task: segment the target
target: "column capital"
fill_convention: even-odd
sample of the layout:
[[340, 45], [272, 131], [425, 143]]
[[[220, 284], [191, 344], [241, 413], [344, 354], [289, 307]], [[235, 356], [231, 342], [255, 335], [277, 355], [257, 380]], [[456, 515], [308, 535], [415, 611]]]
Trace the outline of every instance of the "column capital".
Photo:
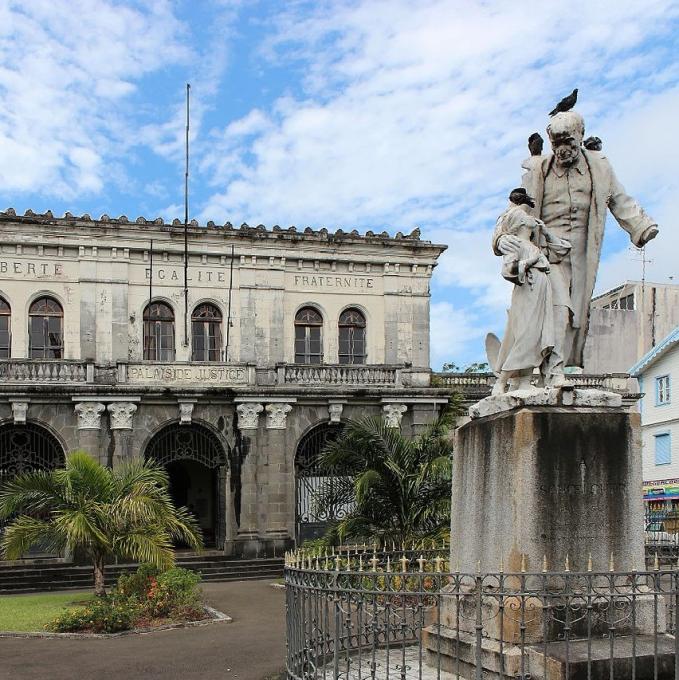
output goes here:
[[407, 410], [407, 406], [402, 403], [389, 403], [383, 405], [383, 412], [387, 427], [394, 428], [400, 428], [402, 417]]
[[108, 404], [107, 409], [110, 415], [110, 425], [112, 430], [127, 429], [132, 429], [133, 416], [137, 409], [136, 404], [129, 402], [116, 402]]
[[261, 403], [245, 402], [237, 405], [236, 409], [238, 416], [238, 426], [239, 430], [256, 430], [258, 426], [259, 415], [264, 409]]
[[100, 425], [101, 415], [107, 408], [101, 403], [88, 401], [76, 403], [74, 409], [78, 417], [78, 430], [100, 430]]
[[286, 427], [287, 414], [292, 410], [292, 406], [288, 403], [282, 403], [270, 403], [266, 405], [267, 422], [266, 425], [267, 429], [285, 429]]

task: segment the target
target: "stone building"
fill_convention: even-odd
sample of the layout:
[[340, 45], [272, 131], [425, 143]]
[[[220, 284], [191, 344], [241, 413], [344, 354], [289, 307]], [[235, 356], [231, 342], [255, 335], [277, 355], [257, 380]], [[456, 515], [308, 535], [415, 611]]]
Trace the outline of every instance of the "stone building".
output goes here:
[[594, 374], [625, 373], [679, 324], [679, 285], [636, 281], [627, 281], [593, 298], [590, 307], [590, 332], [585, 346], [584, 363], [585, 372]]
[[310, 498], [321, 479], [315, 462], [326, 439], [336, 436], [345, 419], [370, 414], [381, 415], [408, 434], [420, 431], [446, 402], [450, 390], [432, 386], [429, 358], [430, 279], [443, 247], [420, 239], [417, 230], [408, 236], [320, 231], [191, 223], [188, 232], [188, 296], [184, 291], [184, 225], [156, 220], [41, 214], [16, 215], [12, 209], [0, 214], [0, 479], [35, 467], [50, 468], [61, 465], [68, 450], [83, 449], [110, 466], [131, 458], [151, 458], [168, 467], [174, 499], [196, 513], [207, 544], [231, 554], [261, 553], [318, 534], [326, 518], [316, 516]]

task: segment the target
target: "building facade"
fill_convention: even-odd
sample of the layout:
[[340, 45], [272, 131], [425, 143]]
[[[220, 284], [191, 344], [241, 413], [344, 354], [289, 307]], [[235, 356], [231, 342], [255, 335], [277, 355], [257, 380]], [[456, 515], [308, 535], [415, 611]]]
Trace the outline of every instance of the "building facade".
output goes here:
[[320, 231], [191, 223], [188, 230], [187, 293], [184, 287], [184, 225], [156, 220], [41, 214], [17, 215], [10, 210], [0, 214], [0, 480], [25, 470], [61, 466], [66, 452], [82, 448], [105, 464], [115, 466], [130, 458], [153, 459], [167, 467], [174, 501], [191, 509], [198, 518], [207, 544], [231, 554], [260, 554], [318, 534], [327, 518], [316, 516], [312, 492], [324, 480], [316, 465], [318, 453], [327, 439], [337, 435], [346, 419], [369, 414], [380, 415], [409, 435], [423, 430], [447, 401], [450, 390], [433, 386], [429, 366], [429, 308], [431, 275], [444, 247], [420, 239], [417, 230], [408, 236]]
[[679, 325], [632, 367], [631, 373], [638, 379], [640, 390], [644, 395], [640, 402], [642, 429], [642, 452], [644, 487], [644, 497], [649, 515], [671, 520], [672, 526], [664, 526], [657, 531], [679, 532], [679, 400], [676, 391], [679, 381]]
[[584, 371], [592, 374], [625, 373], [679, 324], [679, 285], [634, 281], [628, 281], [592, 299], [590, 309], [590, 330], [585, 347], [584, 360]]

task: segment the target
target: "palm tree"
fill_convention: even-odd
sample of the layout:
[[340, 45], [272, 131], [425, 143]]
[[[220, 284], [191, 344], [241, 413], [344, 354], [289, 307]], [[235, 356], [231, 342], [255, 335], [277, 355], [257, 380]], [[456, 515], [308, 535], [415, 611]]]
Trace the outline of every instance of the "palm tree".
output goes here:
[[400, 545], [428, 539], [441, 540], [449, 536], [451, 497], [451, 474], [452, 448], [447, 434], [457, 415], [457, 408], [451, 408], [434, 422], [424, 433], [413, 438], [407, 438], [396, 428], [389, 428], [383, 419], [372, 417], [349, 421], [338, 438], [327, 445], [321, 455], [320, 465], [329, 474], [316, 499], [318, 512], [330, 517], [345, 513], [344, 517], [332, 523], [324, 538], [331, 544], [354, 540], [387, 546], [393, 543]]
[[23, 474], [6, 483], [0, 491], [0, 519], [10, 519], [0, 543], [0, 550], [6, 559], [18, 559], [37, 543], [56, 552], [79, 552], [86, 555], [93, 565], [95, 595], [105, 595], [104, 571], [106, 560], [115, 557], [150, 563], [162, 569], [171, 567], [174, 563], [173, 541], [180, 540], [197, 550], [202, 549], [202, 539], [197, 522], [186, 508], [175, 508], [168, 490], [169, 480], [166, 471], [154, 463], [134, 461], [113, 470], [101, 465], [85, 452], [79, 451], [67, 455], [65, 468], [48, 471], [41, 470]]

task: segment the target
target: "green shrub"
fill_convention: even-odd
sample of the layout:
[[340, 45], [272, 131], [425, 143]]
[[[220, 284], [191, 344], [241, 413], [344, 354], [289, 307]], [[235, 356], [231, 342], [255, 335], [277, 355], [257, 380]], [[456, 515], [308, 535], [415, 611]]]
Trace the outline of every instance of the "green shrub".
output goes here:
[[54, 620], [48, 627], [51, 631], [60, 632], [76, 632], [113, 633], [128, 630], [134, 626], [134, 622], [139, 614], [137, 607], [132, 603], [126, 600], [112, 596], [106, 596], [94, 601], [83, 608], [68, 610]]
[[103, 597], [82, 608], [68, 610], [46, 627], [54, 632], [78, 632], [111, 633], [149, 625], [155, 619], [169, 619], [175, 621], [194, 621], [204, 617], [201, 594], [198, 585], [201, 579], [200, 574], [183, 568], [173, 568], [161, 573], [152, 565], [141, 565], [133, 574], [119, 576], [117, 585], [108, 596]]

